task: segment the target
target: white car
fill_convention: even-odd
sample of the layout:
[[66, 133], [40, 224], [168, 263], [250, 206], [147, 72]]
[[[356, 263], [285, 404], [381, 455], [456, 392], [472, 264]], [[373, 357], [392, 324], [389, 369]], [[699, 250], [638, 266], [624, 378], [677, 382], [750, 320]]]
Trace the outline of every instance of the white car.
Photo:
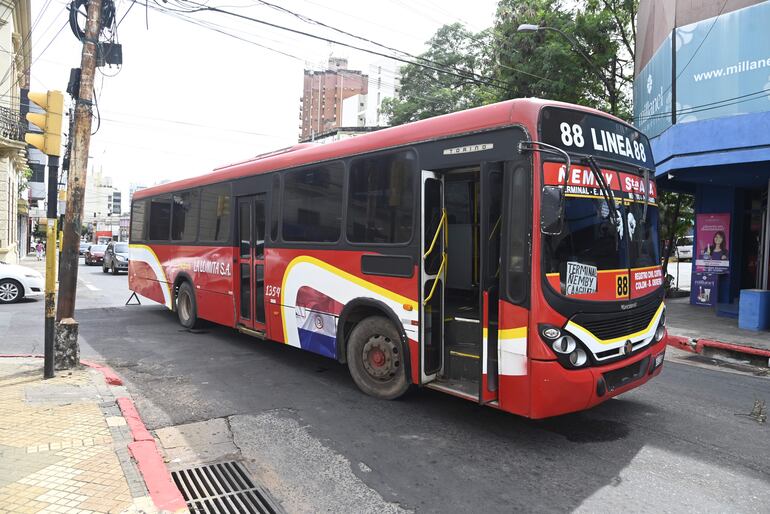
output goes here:
[[694, 240], [693, 236], [684, 236], [680, 237], [676, 243], [676, 255], [679, 260], [693, 259], [693, 246]]
[[25, 297], [44, 296], [44, 277], [37, 271], [24, 266], [8, 264], [0, 261], [0, 304], [14, 303]]

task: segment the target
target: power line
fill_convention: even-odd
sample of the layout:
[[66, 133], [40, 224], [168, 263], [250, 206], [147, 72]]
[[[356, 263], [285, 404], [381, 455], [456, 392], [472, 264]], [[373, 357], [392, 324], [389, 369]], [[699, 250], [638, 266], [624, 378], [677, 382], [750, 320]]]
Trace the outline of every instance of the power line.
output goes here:
[[434, 65], [418, 63], [398, 56], [390, 55], [374, 50], [365, 48], [355, 45], [326, 37], [287, 27], [216, 7], [212, 7], [189, 0], [180, 0], [186, 3], [197, 6], [195, 9], [184, 11], [190, 13], [194, 12], [207, 11], [216, 12], [230, 16], [261, 24], [267, 26], [330, 43], [350, 48], [356, 50], [391, 59], [408, 64], [430, 69], [436, 72], [451, 75], [464, 80], [470, 80], [474, 82], [495, 87], [502, 90], [508, 89], [496, 83], [497, 81], [487, 79], [474, 74], [464, 74], [444, 69], [441, 69]]
[[770, 94], [770, 88], [766, 88], [755, 92], [712, 102], [675, 110], [653, 114], [651, 115], [634, 117], [633, 119], [639, 121], [665, 118], [675, 113], [684, 115], [693, 113], [706, 111], [737, 104], [760, 99], [762, 94]]

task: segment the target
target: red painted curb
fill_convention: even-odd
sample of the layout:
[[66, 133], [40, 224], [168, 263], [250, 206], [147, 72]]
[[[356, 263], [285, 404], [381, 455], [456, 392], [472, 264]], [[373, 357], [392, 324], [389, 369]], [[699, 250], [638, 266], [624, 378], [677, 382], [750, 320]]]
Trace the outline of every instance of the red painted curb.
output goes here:
[[154, 504], [160, 512], [170, 511], [174, 512], [186, 510], [187, 506], [178, 489], [170, 476], [154, 441], [136, 441], [128, 445], [129, 451], [135, 460], [144, 480]]
[[129, 398], [117, 398], [118, 405], [131, 431], [134, 442], [129, 443], [128, 447], [143, 477], [153, 502], [160, 511], [179, 511], [187, 508], [186, 503], [170, 476], [162, 457], [152, 436], [142, 421], [133, 401]]
[[154, 440], [152, 436], [145, 426], [133, 402], [130, 398], [123, 397], [116, 400], [123, 415], [132, 434], [134, 441], [152, 441]]
[[85, 360], [81, 360], [80, 364], [91, 368], [101, 372], [104, 376], [105, 380], [108, 384], [113, 385], [119, 386], [123, 385], [123, 381], [115, 371], [109, 366]]
[[667, 338], [667, 344], [675, 348], [693, 353], [697, 353], [695, 348], [692, 343], [690, 339], [682, 336], [668, 335]]
[[727, 343], [705, 339], [699, 339], [696, 344], [696, 349], [700, 354], [705, 347], [713, 348], [752, 355], [769, 358], [770, 360], [770, 350], [759, 349], [749, 346], [744, 346], [732, 343]]

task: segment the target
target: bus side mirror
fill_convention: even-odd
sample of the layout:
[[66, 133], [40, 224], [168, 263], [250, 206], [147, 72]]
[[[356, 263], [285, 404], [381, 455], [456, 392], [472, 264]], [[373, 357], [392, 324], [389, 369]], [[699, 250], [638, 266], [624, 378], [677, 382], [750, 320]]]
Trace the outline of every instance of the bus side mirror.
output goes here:
[[563, 231], [564, 219], [564, 194], [562, 186], [557, 186], [545, 185], [542, 190], [540, 206], [540, 218], [541, 232], [546, 235], [558, 235]]

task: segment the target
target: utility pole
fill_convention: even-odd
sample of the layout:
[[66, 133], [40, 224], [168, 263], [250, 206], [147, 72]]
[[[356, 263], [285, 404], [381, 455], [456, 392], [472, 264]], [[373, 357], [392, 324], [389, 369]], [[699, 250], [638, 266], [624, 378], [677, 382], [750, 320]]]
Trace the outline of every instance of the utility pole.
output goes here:
[[67, 184], [67, 200], [65, 217], [59, 292], [57, 311], [57, 350], [63, 350], [63, 361], [75, 360], [74, 364], [65, 362], [63, 367], [79, 363], [79, 353], [77, 339], [77, 324], [74, 319], [79, 252], [79, 243], [82, 226], [82, 214], [86, 180], [92, 121], [93, 84], [97, 60], [97, 43], [101, 28], [101, 18], [102, 0], [89, 0], [87, 8], [87, 17], [81, 59], [81, 73], [78, 94], [75, 101], [73, 133], [70, 134], [72, 149]]

